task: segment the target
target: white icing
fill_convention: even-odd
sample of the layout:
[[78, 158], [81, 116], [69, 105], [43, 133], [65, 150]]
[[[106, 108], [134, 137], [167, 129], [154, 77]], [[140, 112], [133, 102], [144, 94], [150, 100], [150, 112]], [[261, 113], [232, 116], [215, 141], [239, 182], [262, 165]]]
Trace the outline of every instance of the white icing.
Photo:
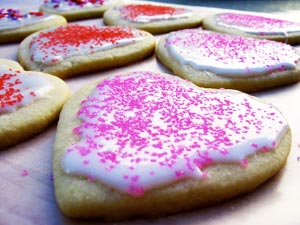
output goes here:
[[62, 160], [62, 167], [65, 172], [71, 174], [89, 176], [116, 190], [133, 195], [142, 195], [145, 191], [173, 183], [184, 178], [191, 178], [200, 179], [206, 176], [203, 172], [201, 167], [213, 163], [232, 162], [243, 163], [246, 158], [265, 148], [269, 150], [275, 148], [288, 127], [287, 123], [283, 116], [272, 106], [259, 101], [244, 93], [232, 91], [209, 91], [205, 89], [200, 89], [192, 84], [172, 76], [163, 76], [149, 72], [133, 72], [126, 75], [109, 78], [92, 91], [91, 95], [82, 102], [81, 108], [78, 113], [78, 118], [82, 121], [81, 125], [75, 128], [74, 133], [80, 137], [79, 141], [67, 149]]
[[170, 55], [176, 59], [180, 64], [185, 65], [187, 64], [198, 70], [212, 71], [218, 75], [236, 77], [261, 76], [271, 72], [279, 70], [292, 69], [296, 69], [296, 64], [299, 60], [299, 56], [295, 49], [289, 45], [281, 43], [265, 40], [261, 40], [243, 37], [228, 35], [195, 29], [190, 29], [170, 33], [167, 38], [165, 45]]
[[141, 23], [146, 23], [159, 21], [172, 20], [178, 19], [187, 18], [192, 16], [192, 12], [190, 11], [182, 14], [170, 15], [171, 14], [163, 15], [148, 16], [144, 15], [139, 16], [134, 20], [132, 21], [136, 22]]

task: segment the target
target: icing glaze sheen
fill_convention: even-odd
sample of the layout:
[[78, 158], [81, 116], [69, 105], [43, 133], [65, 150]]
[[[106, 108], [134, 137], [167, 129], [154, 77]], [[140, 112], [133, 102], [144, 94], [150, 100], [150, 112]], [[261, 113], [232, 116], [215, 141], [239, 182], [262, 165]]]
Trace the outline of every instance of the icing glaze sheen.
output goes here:
[[134, 43], [143, 39], [145, 35], [141, 32], [132, 28], [118, 27], [107, 27], [87, 26], [75, 24], [76, 25], [70, 25], [62, 26], [42, 32], [31, 41], [30, 48], [32, 61], [41, 62], [48, 65], [56, 64], [62, 61], [66, 58], [73, 56], [87, 54], [92, 54], [96, 52], [116, 47]]
[[278, 19], [265, 17], [265, 16], [252, 15], [248, 14], [230, 13], [222, 13], [215, 16], [217, 23], [217, 25], [226, 27], [231, 28], [235, 28], [243, 31], [248, 33], [260, 35], [283, 35], [288, 35], [288, 33], [296, 32], [300, 32], [300, 23]]
[[0, 107], [0, 114], [9, 113], [14, 111], [19, 108], [30, 104], [38, 99], [42, 98], [51, 90], [52, 86], [48, 84], [48, 82], [43, 78], [34, 74], [33, 76], [29, 73], [24, 74], [21, 72], [8, 69], [0, 65], [0, 100], [1, 98]]
[[128, 20], [139, 23], [145, 23], [158, 21], [169, 20], [192, 17], [191, 16], [193, 15], [192, 11], [183, 8], [179, 8], [168, 6], [157, 5], [149, 4], [128, 4], [130, 5], [119, 6], [115, 8], [120, 11], [121, 17]]
[[109, 4], [113, 2], [116, 2], [116, 0], [45, 0], [44, 3], [44, 5], [45, 7], [53, 9], [57, 11], [65, 11], [83, 9], [92, 8], [101, 7], [105, 5]]
[[0, 9], [0, 31], [18, 28], [37, 23], [47, 20], [53, 17], [53, 15], [47, 15], [41, 12], [31, 12], [25, 13], [15, 9]]
[[191, 83], [174, 76], [164, 76], [150, 72], [136, 72], [113, 76], [102, 81], [81, 104], [77, 116], [81, 123], [72, 130], [79, 141], [66, 149], [62, 161], [62, 168], [67, 173], [86, 176], [91, 180], [96, 180], [118, 191], [134, 196], [143, 195], [146, 191], [156, 187], [161, 187], [185, 178], [203, 179], [208, 175], [202, 171], [204, 167], [219, 162], [235, 162], [247, 167], [247, 157], [254, 154], [258, 151], [268, 151], [274, 149], [289, 126], [284, 118], [273, 106], [261, 102], [246, 94], [235, 91], [200, 89]]
[[299, 59], [299, 55], [295, 49], [289, 45], [282, 43], [266, 40], [256, 39], [223, 34], [197, 29], [188, 29], [170, 33], [167, 38], [165, 45], [170, 55], [176, 59], [182, 65], [190, 65], [197, 70], [201, 70], [212, 71], [218, 75], [236, 77], [261, 76], [276, 71], [283, 71], [287, 69], [295, 69]]

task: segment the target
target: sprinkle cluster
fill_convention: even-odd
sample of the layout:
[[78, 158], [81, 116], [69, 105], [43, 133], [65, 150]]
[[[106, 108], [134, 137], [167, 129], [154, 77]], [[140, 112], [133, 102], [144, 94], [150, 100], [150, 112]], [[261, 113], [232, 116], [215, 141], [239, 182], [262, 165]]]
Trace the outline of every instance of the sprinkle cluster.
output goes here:
[[294, 69], [299, 59], [299, 53], [289, 45], [282, 43], [266, 40], [262, 40], [237, 36], [223, 34], [197, 29], [188, 29], [171, 33], [166, 40], [166, 45], [171, 54], [183, 64], [190, 64], [197, 69], [210, 70], [220, 75], [241, 76], [246, 76], [263, 75], [271, 73], [273, 71], [282, 71], [288, 69]]
[[184, 14], [188, 11], [187, 10], [182, 8], [177, 8], [169, 6], [156, 5], [150, 4], [131, 4], [127, 5], [121, 6], [117, 9], [119, 9], [122, 17], [129, 20], [133, 21], [137, 21], [139, 17], [144, 16], [165, 16], [165, 19], [169, 19], [167, 18], [170, 17], [177, 15]]
[[137, 196], [154, 187], [158, 187], [188, 177], [204, 178], [206, 174], [201, 171], [205, 166], [218, 162], [239, 162], [244, 166], [248, 166], [246, 157], [260, 150], [267, 151], [274, 148], [287, 125], [282, 115], [271, 106], [260, 102], [245, 94], [239, 92], [213, 91], [205, 89], [200, 89], [189, 82], [170, 76], [163, 76], [150, 72], [132, 72], [125, 75], [116, 75], [99, 83], [90, 96], [82, 102], [78, 114], [81, 124], [73, 129], [74, 134], [79, 137], [79, 142], [69, 147], [64, 157], [62, 165], [65, 171], [94, 178], [117, 190]]
[[6, 9], [2, 8], [1, 10], [0, 8], [0, 19], [18, 20], [30, 17], [30, 16], [34, 16], [39, 17], [44, 15], [44, 13], [40, 12], [31, 12], [24, 14], [20, 12], [22, 11], [15, 9]]
[[248, 29], [248, 31], [252, 32], [256, 32], [260, 34], [261, 35], [263, 35], [269, 32], [290, 31], [288, 30], [293, 31], [295, 30], [300, 31], [300, 23], [278, 19], [261, 16], [247, 14], [231, 13], [224, 13], [216, 15], [216, 18], [218, 25], [226, 26], [230, 26], [238, 28], [244, 28]]
[[60, 62], [62, 59], [76, 54], [93, 53], [102, 49], [115, 47], [115, 46], [123, 44], [126, 39], [128, 43], [134, 41], [141, 37], [142, 33], [130, 28], [120, 27], [109, 27], [87, 26], [75, 24], [73, 25], [61, 26], [57, 28], [42, 32], [36, 37], [32, 41], [30, 45], [31, 53], [31, 60], [36, 61], [40, 61], [46, 64], [54, 64]]

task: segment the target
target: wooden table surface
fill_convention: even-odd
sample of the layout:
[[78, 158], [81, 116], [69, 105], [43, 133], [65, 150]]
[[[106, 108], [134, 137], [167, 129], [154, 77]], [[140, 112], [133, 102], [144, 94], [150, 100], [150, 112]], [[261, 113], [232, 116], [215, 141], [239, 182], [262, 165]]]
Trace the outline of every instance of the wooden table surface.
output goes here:
[[[55, 199], [53, 185], [52, 168], [52, 149], [56, 127], [56, 123], [44, 132], [32, 139], [13, 147], [0, 152], [0, 225], [57, 225], [64, 224], [68, 225], [119, 224], [125, 225], [130, 224], [148, 225], [152, 224], [221, 225], [252, 224], [293, 225], [300, 224], [300, 181], [299, 177], [300, 165], [300, 123], [299, 119], [300, 109], [297, 98], [300, 98], [300, 83], [293, 85], [253, 94], [275, 105], [286, 117], [292, 129], [293, 138], [291, 152], [285, 168], [275, 177], [252, 193], [236, 198], [209, 208], [199, 209], [189, 212], [156, 219], [141, 219], [115, 223], [106, 223], [100, 220], [75, 220], [67, 218], [60, 212]], [[86, 75], [66, 80], [72, 93], [91, 81], [101, 76], [117, 73], [143, 69], [170, 73], [153, 56], [141, 62], [125, 67]], [[36, 10], [43, 0], [36, 0], [26, 1], [20, 0], [1, 0], [0, 7], [18, 7], [32, 10]], [[0, 45], [0, 57], [16, 60], [18, 44]], [[214, 8], [195, 7], [200, 13], [207, 14], [219, 10]], [[85, 24], [103, 24], [101, 19], [79, 21]], [[286, 13], [280, 17], [289, 17]]]

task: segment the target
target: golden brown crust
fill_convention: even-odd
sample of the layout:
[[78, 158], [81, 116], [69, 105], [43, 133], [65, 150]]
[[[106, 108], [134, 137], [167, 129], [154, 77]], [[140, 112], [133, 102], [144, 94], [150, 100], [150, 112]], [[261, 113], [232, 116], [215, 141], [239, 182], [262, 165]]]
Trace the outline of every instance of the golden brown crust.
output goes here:
[[71, 130], [80, 123], [76, 116], [77, 111], [80, 106], [80, 102], [88, 96], [99, 81], [96, 81], [74, 94], [64, 107], [61, 113], [54, 145], [53, 166], [55, 193], [59, 206], [65, 215], [76, 218], [92, 218], [99, 217], [108, 220], [122, 220], [134, 217], [155, 217], [188, 210], [198, 207], [206, 206], [214, 204], [244, 193], [251, 191], [277, 173], [284, 165], [288, 156], [291, 144], [291, 133], [289, 129], [285, 134], [277, 148], [271, 151], [257, 154], [248, 159], [248, 166], [244, 168], [239, 164], [229, 163], [217, 164], [209, 166], [204, 170], [209, 173], [207, 179], [187, 179], [164, 187], [151, 190], [141, 197], [132, 197], [114, 190], [96, 181], [92, 182], [83, 177], [64, 173], [61, 167], [62, 156], [65, 150], [72, 144], [77, 141]]
[[[44, 130], [52, 124], [57, 120], [61, 109], [64, 103], [69, 96], [69, 88], [63, 81], [56, 77], [46, 74], [38, 72], [33, 72], [31, 71], [29, 76], [35, 75], [40, 76], [46, 79], [53, 87], [49, 93], [45, 97], [38, 100], [29, 105], [22, 107], [11, 113], [0, 114], [0, 150], [1, 150], [24, 141], [36, 135]], [[22, 71], [22, 66], [13, 61], [0, 59], [0, 65], [8, 65], [8, 67], [13, 69]], [[23, 71], [25, 73], [28, 72]]]

